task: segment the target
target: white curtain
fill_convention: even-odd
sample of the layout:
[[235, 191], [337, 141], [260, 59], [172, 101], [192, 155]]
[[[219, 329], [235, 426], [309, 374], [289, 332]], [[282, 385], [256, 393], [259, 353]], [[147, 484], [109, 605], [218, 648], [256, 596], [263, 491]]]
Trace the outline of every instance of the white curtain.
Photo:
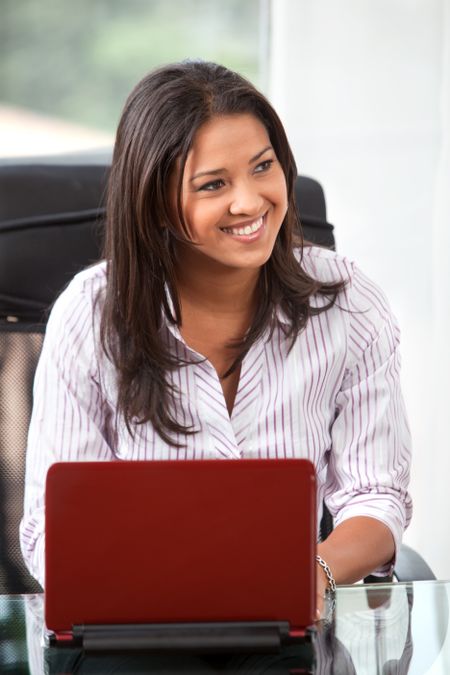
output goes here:
[[450, 43], [450, 0], [271, 0], [268, 94], [285, 123], [300, 173], [319, 178], [326, 192], [329, 220], [335, 224], [338, 250], [357, 262], [386, 292], [402, 326], [403, 382], [414, 441], [414, 456], [411, 489], [415, 505], [414, 518], [404, 540], [422, 553], [439, 577], [450, 577], [450, 450]]

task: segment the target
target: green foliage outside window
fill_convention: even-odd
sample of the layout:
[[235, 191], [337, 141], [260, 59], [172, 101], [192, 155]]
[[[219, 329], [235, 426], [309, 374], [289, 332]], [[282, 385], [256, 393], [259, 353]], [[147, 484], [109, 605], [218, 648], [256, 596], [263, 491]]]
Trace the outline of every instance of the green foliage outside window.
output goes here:
[[259, 66], [259, 22], [260, 0], [126, 0], [0, 0], [0, 105], [15, 105], [84, 125], [111, 131], [115, 129], [125, 98], [133, 86], [147, 72], [157, 65], [189, 58], [200, 58], [217, 61], [237, 70], [258, 84]]

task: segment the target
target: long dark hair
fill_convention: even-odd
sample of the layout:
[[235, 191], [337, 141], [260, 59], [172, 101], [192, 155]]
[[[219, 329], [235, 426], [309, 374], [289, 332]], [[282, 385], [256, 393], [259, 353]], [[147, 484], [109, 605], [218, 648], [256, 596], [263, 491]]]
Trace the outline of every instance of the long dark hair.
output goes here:
[[[243, 339], [235, 345], [238, 355], [225, 377], [238, 367], [253, 343], [276, 324], [276, 308], [280, 307], [289, 320], [286, 333], [292, 344], [311, 316], [332, 307], [344, 283], [321, 283], [306, 274], [294, 253], [296, 233], [301, 232], [294, 194], [296, 165], [280, 119], [265, 97], [246, 79], [222, 66], [213, 63], [190, 61], [158, 68], [142, 79], [127, 99], [118, 127], [108, 188], [106, 232], [104, 255], [107, 262], [107, 282], [102, 313], [101, 330], [102, 345], [117, 369], [118, 413], [122, 414], [131, 434], [133, 424], [150, 422], [163, 440], [175, 446], [174, 433], [194, 433], [176, 419], [176, 393], [168, 373], [185, 365], [170, 350], [162, 329], [164, 320], [181, 325], [181, 312], [175, 273], [174, 240], [191, 240], [181, 210], [181, 186], [185, 161], [198, 128], [213, 116], [246, 113], [253, 114], [264, 124], [286, 180], [288, 195], [288, 208], [271, 256], [261, 271], [258, 306], [251, 327]], [[174, 223], [168, 187], [177, 162], [181, 169], [178, 185], [178, 215], [181, 228]], [[327, 302], [319, 309], [311, 306], [310, 297], [315, 294], [327, 295]]]

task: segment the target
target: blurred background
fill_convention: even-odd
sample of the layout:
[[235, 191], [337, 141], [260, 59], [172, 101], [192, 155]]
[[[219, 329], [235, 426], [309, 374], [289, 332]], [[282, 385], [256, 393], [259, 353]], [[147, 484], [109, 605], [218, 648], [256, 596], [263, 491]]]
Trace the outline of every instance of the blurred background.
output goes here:
[[450, 463], [450, 128], [450, 0], [199, 0], [77, 0], [0, 0], [0, 162], [15, 162], [21, 158], [54, 154], [110, 152], [114, 138], [114, 132], [125, 98], [136, 82], [154, 66], [189, 57], [216, 60], [246, 75], [269, 96], [285, 124], [300, 171], [321, 181], [327, 198], [328, 218], [335, 225], [338, 251], [353, 259], [385, 290], [400, 321], [403, 338], [403, 382], [414, 442], [414, 459], [411, 491], [415, 502], [414, 519], [404, 539], [423, 554], [439, 578], [450, 578], [450, 536], [447, 522]]
[[259, 0], [141, 0], [80, 0], [76, 3], [64, 0], [0, 0], [0, 152], [2, 156], [27, 156], [52, 152], [74, 151], [111, 145], [122, 107], [130, 90], [150, 69], [164, 63], [198, 57], [222, 63], [246, 75], [258, 85], [262, 84], [263, 60], [261, 41], [267, 32], [260, 24], [268, 17]]

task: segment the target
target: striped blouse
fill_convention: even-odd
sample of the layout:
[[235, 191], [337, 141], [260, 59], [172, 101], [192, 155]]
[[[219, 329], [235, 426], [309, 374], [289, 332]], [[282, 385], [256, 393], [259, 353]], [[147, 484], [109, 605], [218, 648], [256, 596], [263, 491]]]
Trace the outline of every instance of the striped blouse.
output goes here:
[[[378, 518], [391, 529], [397, 548], [412, 514], [409, 494], [410, 438], [400, 386], [399, 329], [382, 292], [353, 263], [329, 250], [305, 247], [302, 265], [309, 274], [323, 281], [349, 280], [336, 306], [310, 319], [291, 351], [281, 326], [288, 319], [278, 310], [278, 327], [255, 343], [243, 361], [234, 407], [229, 416], [217, 372], [209, 362], [202, 359], [185, 344], [177, 328], [167, 324], [163, 331], [174, 353], [193, 362], [170, 375], [179, 392], [176, 404], [176, 416], [183, 424], [195, 426], [197, 433], [176, 439], [185, 445], [180, 450], [162, 441], [150, 423], [136, 426], [133, 439], [116, 413], [117, 388], [115, 370], [99, 347], [100, 302], [94, 302], [106, 283], [106, 263], [101, 263], [78, 274], [56, 302], [50, 317], [34, 384], [34, 405], [28, 439], [24, 514], [20, 532], [23, 555], [32, 574], [43, 584], [44, 572], [44, 493], [47, 468], [56, 461], [185, 459], [208, 458], [309, 458], [315, 465], [318, 478], [318, 516], [324, 498], [336, 524], [356, 515]], [[317, 307], [326, 301], [318, 295], [311, 300]], [[386, 574], [387, 566], [376, 571]]]

